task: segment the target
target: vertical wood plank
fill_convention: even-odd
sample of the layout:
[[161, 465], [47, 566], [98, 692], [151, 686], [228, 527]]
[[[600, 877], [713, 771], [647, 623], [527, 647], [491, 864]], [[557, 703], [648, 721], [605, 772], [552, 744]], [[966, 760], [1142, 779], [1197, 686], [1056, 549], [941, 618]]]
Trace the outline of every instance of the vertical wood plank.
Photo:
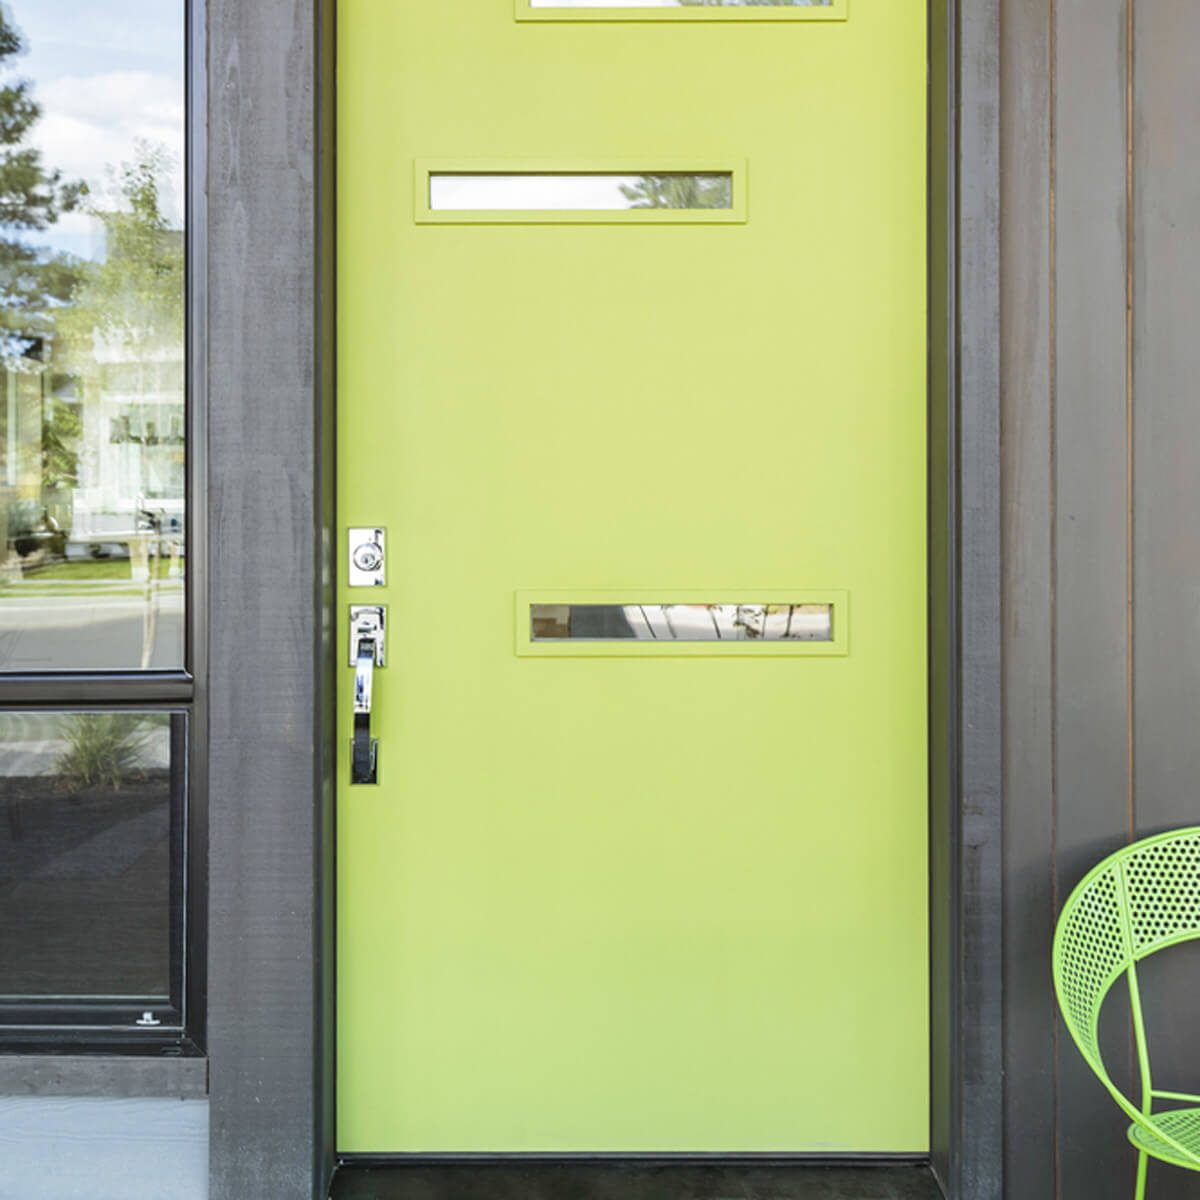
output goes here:
[[328, 481], [322, 446], [324, 349], [318, 336], [320, 287], [318, 0], [209, 0], [209, 332], [211, 616], [210, 665], [210, 920], [209, 1029], [211, 1121], [211, 1200], [260, 1196], [278, 1200], [313, 1200], [326, 1194], [327, 1116], [327, 951], [328, 788], [325, 774], [327, 623], [320, 588], [328, 586]]
[[1161, 0], [1137, 5], [1135, 205], [1136, 218], [1134, 379], [1135, 385], [1135, 626], [1137, 701], [1137, 818], [1142, 832], [1200, 820], [1200, 492], [1200, 254], [1200, 7], [1188, 0]]
[[1052, 286], [1051, 63], [1054, 13], [1052, 0], [1004, 0], [1002, 11], [1001, 237], [1002, 471], [1005, 570], [1003, 588], [1006, 819], [1005, 824], [1005, 1195], [1015, 1200], [1047, 1195], [1055, 1177], [1055, 1009], [1047, 978], [1054, 921], [1053, 622], [1053, 487]]
[[1000, 0], [960, 0], [958, 11], [959, 202], [957, 260], [958, 348], [958, 461], [957, 486], [959, 610], [959, 787], [957, 948], [958, 952], [958, 1076], [957, 1149], [951, 1175], [951, 1195], [991, 1200], [1001, 1195], [1003, 1167], [1003, 1048], [1002, 901], [1003, 768], [1002, 757], [1000, 423]]
[[[1055, 75], [1056, 503], [1056, 660], [1055, 767], [1057, 794], [1057, 882], [1060, 903], [1093, 862], [1129, 838], [1130, 816], [1128, 777], [1129, 724], [1126, 619], [1127, 565], [1126, 200], [1127, 0], [1057, 0]], [[1125, 1200], [1133, 1188], [1132, 1159], [1124, 1139], [1124, 1120], [1064, 1033], [1058, 1049], [1060, 1158], [1059, 1191], [1062, 1200]], [[1128, 1079], [1128, 1057], [1121, 1046], [1113, 1066], [1117, 1080]]]
[[[1200, 482], [1200, 335], [1200, 7], [1191, 0], [1141, 0], [1135, 5], [1134, 58], [1135, 149], [1134, 158], [1134, 521], [1135, 775], [1136, 819], [1139, 835], [1200, 821]], [[1200, 993], [1200, 948], [1194, 945], [1169, 952], [1144, 965], [1142, 978], [1156, 1086], [1175, 1090], [1200, 1091], [1200, 1048], [1195, 1035], [1195, 999]], [[1196, 1176], [1162, 1166], [1150, 1179], [1156, 1200], [1181, 1200], [1196, 1193]]]

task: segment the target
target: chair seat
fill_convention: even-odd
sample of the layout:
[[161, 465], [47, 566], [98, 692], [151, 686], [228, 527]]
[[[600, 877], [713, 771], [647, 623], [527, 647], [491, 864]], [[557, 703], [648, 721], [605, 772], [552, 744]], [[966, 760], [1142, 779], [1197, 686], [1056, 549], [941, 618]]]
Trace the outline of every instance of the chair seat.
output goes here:
[[[1200, 1108], [1187, 1108], [1161, 1112], [1148, 1117], [1149, 1123], [1200, 1159]], [[1129, 1139], [1135, 1147], [1160, 1160], [1195, 1171], [1200, 1171], [1200, 1161], [1184, 1158], [1172, 1146], [1156, 1137], [1153, 1132], [1138, 1123], [1130, 1126], [1128, 1133]]]

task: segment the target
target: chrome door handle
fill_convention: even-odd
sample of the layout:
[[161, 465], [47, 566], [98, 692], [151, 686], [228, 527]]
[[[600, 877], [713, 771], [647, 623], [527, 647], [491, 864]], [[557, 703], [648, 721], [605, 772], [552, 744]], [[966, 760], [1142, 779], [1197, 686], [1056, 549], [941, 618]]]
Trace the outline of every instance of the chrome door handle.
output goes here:
[[377, 782], [378, 739], [371, 736], [371, 724], [374, 669], [385, 665], [385, 610], [383, 606], [350, 606], [350, 663], [355, 669], [353, 708], [353, 736], [351, 750], [351, 784], [373, 784]]

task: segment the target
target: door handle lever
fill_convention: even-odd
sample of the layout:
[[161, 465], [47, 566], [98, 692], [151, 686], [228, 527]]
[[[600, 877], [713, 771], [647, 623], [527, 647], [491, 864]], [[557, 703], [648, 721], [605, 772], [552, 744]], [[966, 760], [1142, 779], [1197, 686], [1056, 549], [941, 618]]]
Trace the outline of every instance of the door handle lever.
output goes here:
[[355, 670], [353, 705], [353, 736], [351, 750], [351, 784], [373, 784], [377, 782], [378, 739], [372, 737], [371, 726], [374, 669], [385, 664], [385, 609], [381, 606], [352, 606], [350, 612], [350, 662]]

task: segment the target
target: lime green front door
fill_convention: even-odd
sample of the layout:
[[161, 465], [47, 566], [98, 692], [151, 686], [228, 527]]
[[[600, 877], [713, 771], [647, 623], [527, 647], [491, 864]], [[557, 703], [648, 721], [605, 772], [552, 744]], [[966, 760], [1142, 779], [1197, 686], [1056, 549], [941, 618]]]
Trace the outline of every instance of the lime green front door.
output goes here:
[[[630, 0], [611, 8], [510, 0], [341, 0], [339, 11], [339, 501], [342, 526], [385, 530], [385, 585], [349, 584], [347, 533], [340, 544], [341, 760], [339, 764], [338, 1131], [343, 1152], [919, 1152], [927, 1146], [925, 523], [925, 0], [853, 0], [807, 5]], [[378, 739], [377, 783], [351, 784], [354, 669], [348, 663], [350, 605], [386, 607], [386, 664], [373, 670], [371, 736]]]

